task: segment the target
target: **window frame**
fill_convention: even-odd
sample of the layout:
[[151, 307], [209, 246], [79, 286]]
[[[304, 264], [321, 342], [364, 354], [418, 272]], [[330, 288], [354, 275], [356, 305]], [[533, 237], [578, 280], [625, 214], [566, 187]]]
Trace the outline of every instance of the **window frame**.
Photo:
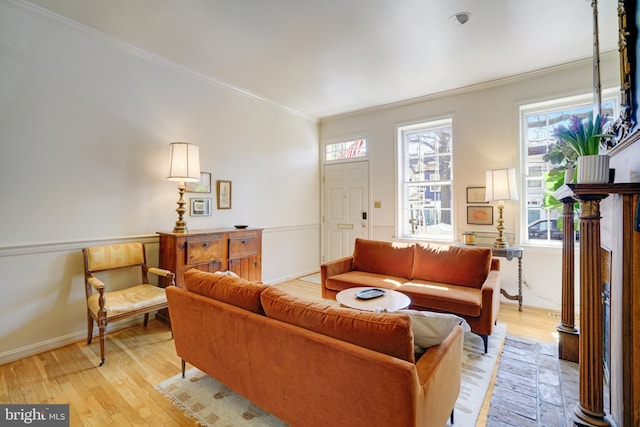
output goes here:
[[[520, 221], [522, 233], [520, 240], [523, 244], [534, 246], [545, 246], [556, 247], [562, 245], [562, 240], [552, 239], [550, 231], [546, 239], [529, 239], [529, 225], [540, 219], [545, 219], [552, 221], [562, 218], [562, 213], [558, 211], [546, 213], [537, 218], [530, 218], [530, 209], [539, 209], [541, 213], [545, 210], [543, 200], [534, 200], [529, 191], [535, 188], [544, 190], [546, 187], [544, 178], [538, 180], [537, 175], [531, 175], [531, 169], [538, 169], [541, 177], [548, 169], [543, 162], [530, 164], [529, 146], [527, 135], [527, 117], [536, 114], [542, 114], [549, 115], [555, 112], [561, 112], [583, 109], [591, 104], [593, 107], [593, 94], [590, 93], [555, 99], [536, 103], [524, 104], [519, 107], [519, 127], [520, 131], [519, 148], [521, 159], [522, 182], [521, 187], [523, 196], [520, 202]], [[601, 104], [612, 102], [614, 111], [611, 118], [613, 121], [618, 116], [619, 104], [619, 88], [602, 90], [602, 99]], [[546, 135], [546, 142], [540, 146], [547, 146], [553, 139], [551, 135]], [[536, 187], [530, 186], [533, 181], [542, 181], [541, 185]], [[579, 245], [579, 235], [574, 242]]]
[[[451, 242], [455, 240], [456, 232], [454, 170], [454, 119], [451, 115], [437, 118], [426, 119], [414, 122], [396, 125], [396, 144], [395, 148], [396, 162], [396, 215], [395, 234], [399, 240], [417, 240]], [[444, 127], [449, 127], [450, 138], [448, 154], [434, 153], [434, 157], [441, 157], [445, 155], [449, 157], [449, 179], [441, 179], [438, 172], [438, 180], [406, 181], [406, 147], [404, 135], [408, 132], [414, 132], [422, 130], [436, 129]], [[447, 234], [412, 234], [408, 232], [410, 226], [405, 224], [405, 219], [409, 221], [409, 216], [405, 217], [405, 211], [407, 211], [407, 188], [412, 186], [423, 186], [430, 189], [435, 193], [442, 194], [442, 188], [448, 186], [450, 190], [450, 206], [446, 208], [437, 208], [436, 217], [441, 215], [443, 211], [449, 211], [451, 232]], [[437, 224], [443, 224], [440, 220]]]

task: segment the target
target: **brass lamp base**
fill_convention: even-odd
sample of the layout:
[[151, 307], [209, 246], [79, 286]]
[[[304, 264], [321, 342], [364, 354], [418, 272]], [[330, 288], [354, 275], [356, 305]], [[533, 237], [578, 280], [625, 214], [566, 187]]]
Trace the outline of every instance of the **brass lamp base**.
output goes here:
[[498, 232], [498, 236], [494, 244], [494, 248], [507, 248], [508, 244], [506, 239], [503, 235], [503, 233], [506, 228], [503, 224], [504, 223], [503, 216], [503, 211], [504, 205], [503, 201], [499, 201], [497, 206], [499, 215], [497, 221], [498, 225], [497, 228]]
[[178, 214], [178, 219], [175, 224], [173, 231], [175, 233], [183, 233], [187, 231], [186, 221], [184, 221], [183, 217], [186, 211], [184, 207], [186, 203], [183, 198], [185, 190], [185, 184], [181, 181], [178, 186], [179, 194], [180, 196], [178, 202], [177, 200], [178, 208], [175, 210]]
[[505, 237], [498, 237], [494, 243], [494, 247], [497, 248], [508, 248], [509, 245], [508, 244], [504, 238]]

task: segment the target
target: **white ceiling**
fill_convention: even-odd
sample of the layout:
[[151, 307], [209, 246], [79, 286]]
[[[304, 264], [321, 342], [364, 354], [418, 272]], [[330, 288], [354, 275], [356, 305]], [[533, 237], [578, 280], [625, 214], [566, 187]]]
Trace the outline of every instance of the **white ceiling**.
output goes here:
[[[28, 0], [33, 3], [110, 35], [138, 48], [313, 118], [319, 118], [450, 90], [591, 57], [592, 53], [592, 9], [590, 0]], [[599, 0], [600, 53], [617, 49], [617, 0]], [[464, 26], [452, 26], [449, 17], [462, 10], [471, 13], [471, 19]]]

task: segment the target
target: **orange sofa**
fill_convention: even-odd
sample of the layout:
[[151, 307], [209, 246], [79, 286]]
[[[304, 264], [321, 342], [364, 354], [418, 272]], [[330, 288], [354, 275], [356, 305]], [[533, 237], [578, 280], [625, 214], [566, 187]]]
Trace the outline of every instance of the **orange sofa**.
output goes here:
[[355, 427], [444, 426], [453, 410], [460, 388], [462, 361], [463, 331], [456, 325], [441, 344], [430, 348], [415, 361], [410, 316], [398, 313], [370, 313], [295, 297], [277, 288], [225, 275], [194, 270], [185, 273], [185, 288], [167, 287], [168, 305], [177, 354], [183, 361], [183, 376], [186, 362], [193, 365], [291, 426], [320, 427], [337, 425]]
[[353, 255], [326, 263], [321, 266], [322, 297], [326, 299], [335, 299], [338, 292], [348, 288], [361, 286], [394, 289], [411, 297], [411, 308], [456, 314], [466, 320], [472, 331], [482, 337], [486, 353], [489, 339], [498, 315], [500, 303], [500, 264], [498, 259], [492, 258], [491, 248], [472, 248], [421, 243], [409, 244], [356, 239]]

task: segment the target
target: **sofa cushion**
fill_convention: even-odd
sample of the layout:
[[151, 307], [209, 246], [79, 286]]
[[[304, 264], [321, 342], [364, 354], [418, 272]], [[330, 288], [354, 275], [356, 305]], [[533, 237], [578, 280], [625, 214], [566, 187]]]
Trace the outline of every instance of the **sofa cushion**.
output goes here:
[[359, 271], [352, 271], [335, 275], [325, 279], [325, 288], [338, 291], [355, 287], [372, 287], [390, 289], [395, 289], [404, 284], [409, 282], [410, 280], [406, 278], [384, 275]]
[[481, 288], [488, 275], [491, 264], [492, 252], [490, 248], [472, 248], [420, 243], [415, 245], [414, 262], [410, 278], [477, 288]]
[[410, 319], [407, 315], [392, 313], [375, 313], [340, 307], [296, 297], [276, 288], [270, 288], [261, 293], [261, 298], [265, 313], [269, 317], [325, 335], [414, 363], [415, 361]]
[[357, 238], [355, 242], [355, 246], [353, 256], [353, 270], [409, 278], [410, 276], [413, 263], [414, 251], [412, 245], [401, 243], [376, 241]]
[[462, 316], [477, 317], [481, 316], [482, 306], [482, 290], [470, 287], [416, 280], [399, 287], [397, 290], [410, 297], [412, 307], [421, 307], [438, 311], [443, 312], [455, 313]]
[[449, 335], [455, 326], [462, 325], [463, 331], [468, 332], [470, 328], [466, 321], [462, 318], [453, 314], [405, 309], [396, 311], [396, 313], [408, 314], [411, 319], [414, 338], [414, 351], [417, 353], [423, 353], [427, 348], [438, 345]]
[[185, 286], [189, 291], [227, 303], [259, 314], [264, 314], [260, 298], [261, 292], [270, 286], [259, 283], [248, 281], [244, 279], [225, 274], [206, 272], [195, 269], [191, 269], [184, 273], [184, 280]]

